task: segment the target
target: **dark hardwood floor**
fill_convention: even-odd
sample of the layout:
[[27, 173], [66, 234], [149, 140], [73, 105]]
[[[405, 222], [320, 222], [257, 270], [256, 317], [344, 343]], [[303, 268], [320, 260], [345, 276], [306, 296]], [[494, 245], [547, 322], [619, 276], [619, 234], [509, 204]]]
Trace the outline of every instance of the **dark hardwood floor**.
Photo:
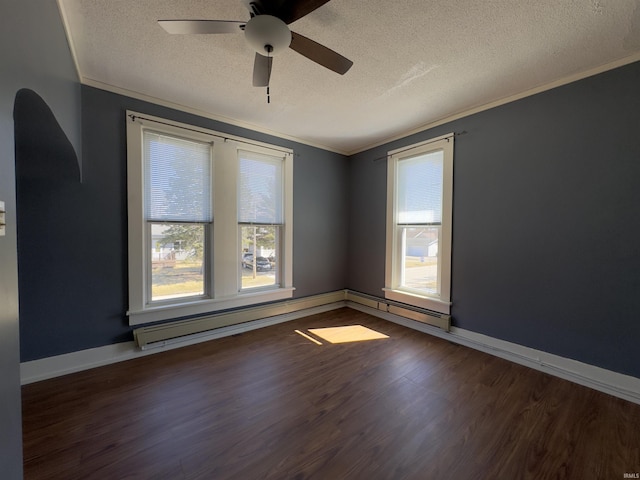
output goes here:
[[[267, 328], [28, 385], [23, 388], [24, 462], [26, 479], [216, 479], [367, 479], [582, 479], [624, 479], [624, 474], [640, 472], [640, 406], [347, 308]], [[389, 336], [385, 339], [333, 344], [309, 333], [308, 329], [359, 324]], [[322, 342], [321, 346], [296, 333], [296, 329]]]

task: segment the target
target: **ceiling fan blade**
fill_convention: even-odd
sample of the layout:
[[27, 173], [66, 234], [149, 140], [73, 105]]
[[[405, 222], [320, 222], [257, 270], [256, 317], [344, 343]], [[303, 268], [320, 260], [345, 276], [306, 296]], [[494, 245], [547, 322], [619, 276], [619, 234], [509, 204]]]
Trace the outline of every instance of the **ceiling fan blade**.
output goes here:
[[214, 20], [158, 20], [159, 25], [170, 34], [213, 34], [240, 33], [246, 22], [242, 21]]
[[255, 55], [253, 74], [253, 87], [265, 87], [269, 85], [269, 83], [272, 67], [273, 57], [266, 57], [257, 53]]
[[308, 38], [291, 31], [292, 37], [290, 48], [313, 61], [335, 72], [343, 75], [351, 68], [353, 62], [334, 51]]
[[273, 15], [283, 20], [287, 25], [301, 18], [327, 3], [330, 0], [286, 0], [274, 11]]

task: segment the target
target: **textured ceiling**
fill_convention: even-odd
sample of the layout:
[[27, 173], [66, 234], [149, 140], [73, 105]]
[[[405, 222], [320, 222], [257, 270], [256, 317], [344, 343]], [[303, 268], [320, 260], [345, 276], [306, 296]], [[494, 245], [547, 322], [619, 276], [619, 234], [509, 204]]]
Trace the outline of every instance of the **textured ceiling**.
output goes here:
[[252, 87], [253, 52], [240, 34], [214, 35], [168, 35], [157, 23], [158, 19], [203, 19], [248, 20], [248, 13], [241, 0], [58, 0], [83, 83], [169, 104], [204, 115], [344, 153], [356, 152], [450, 117], [551, 84], [560, 83], [607, 66], [640, 60], [640, 0], [334, 0], [290, 25], [291, 29], [332, 49], [352, 60], [355, 65], [342, 77], [289, 50], [275, 58], [271, 82], [271, 104], [266, 103], [266, 89]]

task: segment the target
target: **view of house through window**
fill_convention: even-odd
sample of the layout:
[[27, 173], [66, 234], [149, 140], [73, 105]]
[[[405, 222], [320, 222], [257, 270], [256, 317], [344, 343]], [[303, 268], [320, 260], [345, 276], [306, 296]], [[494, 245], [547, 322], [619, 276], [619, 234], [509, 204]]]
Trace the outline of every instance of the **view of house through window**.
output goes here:
[[438, 294], [438, 257], [439, 227], [400, 227], [400, 234], [402, 238], [402, 276], [401, 285], [410, 289], [420, 290], [430, 294]]

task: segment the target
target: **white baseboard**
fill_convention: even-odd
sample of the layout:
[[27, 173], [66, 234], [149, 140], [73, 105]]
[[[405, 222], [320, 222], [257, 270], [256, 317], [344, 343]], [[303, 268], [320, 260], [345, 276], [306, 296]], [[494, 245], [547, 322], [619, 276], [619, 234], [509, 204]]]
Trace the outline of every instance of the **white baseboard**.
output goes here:
[[352, 302], [348, 302], [346, 306], [383, 319], [469, 347], [555, 376], [635, 403], [640, 405], [640, 379], [563, 357], [463, 329], [452, 327], [450, 332], [422, 323]]
[[254, 321], [223, 327], [210, 331], [183, 337], [178, 340], [162, 342], [163, 344], [147, 350], [140, 350], [133, 341], [114, 344], [21, 363], [20, 369], [21, 375], [21, 384], [24, 385], [76, 372], [178, 348], [249, 331], [344, 307], [346, 302], [341, 301]]
[[167, 341], [163, 345], [147, 350], [141, 350], [132, 342], [119, 343], [21, 363], [21, 381], [23, 385], [100, 366], [127, 360], [252, 330], [347, 306], [397, 324], [451, 341], [573, 382], [632, 402], [640, 405], [640, 379], [538, 350], [455, 327], [449, 332], [433, 326], [349, 301], [340, 301], [290, 313], [221, 328], [179, 339], [179, 341]]

